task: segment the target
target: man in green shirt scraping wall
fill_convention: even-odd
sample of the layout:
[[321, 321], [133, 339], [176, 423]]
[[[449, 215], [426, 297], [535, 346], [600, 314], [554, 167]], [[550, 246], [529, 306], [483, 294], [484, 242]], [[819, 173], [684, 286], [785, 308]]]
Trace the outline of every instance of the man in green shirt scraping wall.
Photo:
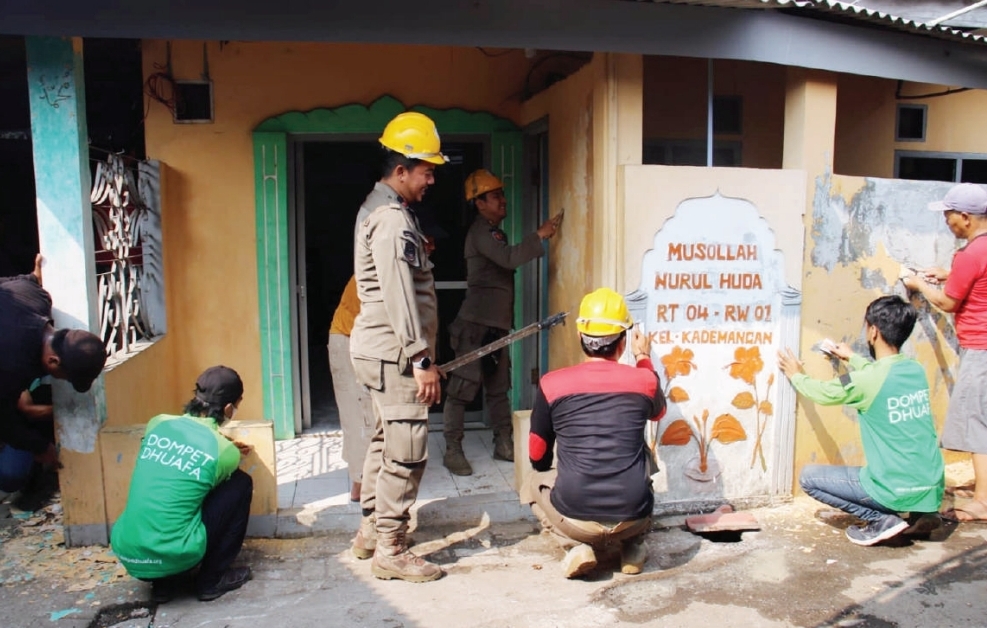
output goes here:
[[168, 602], [199, 567], [194, 580], [197, 597], [205, 602], [241, 586], [251, 578], [249, 566], [231, 567], [240, 550], [246, 531], [252, 494], [252, 478], [238, 468], [242, 451], [249, 451], [247, 445], [236, 445], [218, 431], [218, 426], [232, 418], [243, 396], [243, 383], [236, 372], [224, 366], [213, 366], [198, 377], [193, 399], [187, 403], [184, 416], [159, 415], [149, 420], [132, 477], [126, 508], [113, 527], [111, 537], [112, 549], [131, 576], [152, 583], [152, 600], [159, 603]]
[[[863, 519], [866, 525], [849, 527], [845, 532], [850, 541], [859, 545], [872, 545], [892, 538], [904, 532], [927, 533], [939, 525], [937, 512], [944, 492], [944, 462], [939, 447], [929, 399], [929, 387], [924, 369], [919, 363], [900, 354], [900, 349], [912, 332], [917, 316], [915, 308], [896, 296], [884, 296], [872, 302], [865, 312], [866, 338], [873, 362], [852, 352], [844, 342], [834, 346], [830, 353], [850, 364], [851, 372], [828, 381], [812, 379], [805, 374], [802, 364], [789, 348], [779, 353], [779, 366], [799, 393], [822, 406], [844, 404], [857, 409], [866, 466], [806, 465], [798, 479], [804, 491], [813, 498]], [[898, 515], [909, 512], [915, 520], [912, 527]]]

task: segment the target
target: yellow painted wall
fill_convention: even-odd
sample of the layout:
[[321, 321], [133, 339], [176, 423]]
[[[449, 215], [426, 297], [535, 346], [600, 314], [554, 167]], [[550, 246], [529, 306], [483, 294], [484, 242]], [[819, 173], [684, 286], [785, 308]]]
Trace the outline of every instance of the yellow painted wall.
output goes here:
[[522, 125], [548, 117], [549, 214], [565, 209], [564, 221], [558, 234], [549, 244], [549, 311], [570, 311], [569, 326], [555, 328], [550, 332], [549, 367], [554, 368], [578, 362], [582, 355], [572, 326], [580, 299], [595, 279], [594, 257], [599, 241], [592, 236], [598, 219], [594, 204], [598, 195], [594, 185], [594, 125], [600, 122], [594, 118], [593, 93], [604, 82], [604, 56], [597, 54], [592, 61], [574, 74], [526, 102], [522, 109]]
[[[549, 210], [552, 215], [564, 208], [565, 218], [559, 234], [551, 241], [549, 251], [549, 311], [570, 311], [569, 321], [574, 322], [582, 296], [601, 285], [613, 286], [623, 273], [619, 262], [622, 219], [619, 190], [619, 167], [626, 163], [639, 164], [641, 159], [641, 84], [642, 66], [641, 55], [597, 54], [580, 70], [524, 103], [521, 113], [522, 126], [548, 118]], [[556, 368], [580, 362], [583, 355], [572, 326], [553, 329], [549, 346], [549, 368]]]
[[[870, 300], [890, 293], [904, 295], [904, 290], [897, 280], [901, 266], [913, 255], [927, 256], [934, 265], [947, 266], [956, 242], [937, 217], [928, 215], [925, 208], [928, 202], [942, 197], [951, 185], [937, 182], [919, 183], [835, 175], [825, 179], [816, 191], [815, 206], [829, 214], [825, 221], [817, 214], [813, 232], [815, 242], [806, 243], [808, 247], [820, 246], [823, 252], [807, 251], [805, 278], [806, 295], [815, 295], [810, 316], [803, 316], [803, 356], [814, 355], [805, 363], [809, 374], [820, 378], [833, 374], [827, 362], [808, 349], [824, 337], [848, 343], [859, 341], [863, 332], [863, 314]], [[952, 345], [956, 338], [952, 317], [932, 308], [928, 313], [920, 309], [918, 321], [905, 349], [925, 367], [930, 387], [932, 412], [938, 431], [942, 429], [948, 406], [950, 385], [946, 377], [955, 378], [958, 366], [958, 356]], [[803, 402], [800, 412], [800, 424], [811, 428], [798, 432], [796, 469], [807, 463], [859, 464], [863, 461], [854, 413], [837, 408], [824, 408]], [[842, 244], [835, 245], [832, 240], [833, 222], [845, 220]], [[832, 247], [845, 245], [849, 253], [832, 264]], [[965, 454], [945, 452], [947, 462], [968, 459]], [[877, 233], [872, 225], [884, 221], [889, 225], [887, 233]], [[874, 209], [877, 204], [884, 205], [884, 214], [876, 218]], [[816, 257], [830, 259], [813, 264], [809, 261]], [[930, 222], [938, 226], [939, 233], [929, 230]], [[910, 229], [911, 238], [903, 243], [904, 233]]]
[[[358, 103], [368, 104], [387, 94], [409, 105], [488, 111], [518, 121], [521, 89], [529, 63], [520, 50], [492, 58], [473, 48], [280, 43], [208, 42], [209, 74], [214, 83], [215, 119], [214, 124], [174, 124], [170, 113], [162, 104], [150, 101], [146, 123], [147, 155], [169, 165], [169, 178], [164, 190], [168, 231], [163, 247], [175, 258], [168, 268], [168, 279], [176, 288], [169, 303], [169, 335], [174, 343], [175, 382], [181, 398], [196, 374], [212, 364], [223, 363], [239, 371], [246, 386], [241, 416], [261, 419], [262, 396], [255, 238], [254, 172], [251, 131], [265, 119], [285, 112]], [[171, 66], [176, 79], [199, 79], [203, 69], [203, 42], [181, 41], [171, 43]], [[165, 41], [143, 41], [144, 76], [152, 75], [167, 62]]]
[[[152, 417], [163, 412], [179, 412], [190, 394], [195, 375], [182, 385], [176, 379], [175, 350], [175, 334], [168, 333], [143, 350], [117, 362], [104, 373], [106, 416], [104, 428], [135, 423], [144, 423]], [[59, 456], [64, 469], [60, 476], [65, 525], [69, 526], [84, 525], [96, 525], [106, 523], [106, 508], [103, 490], [107, 469], [102, 465], [99, 453], [104, 435], [100, 432], [96, 449], [90, 453], [63, 450]], [[166, 317], [170, 325], [174, 319], [174, 298], [175, 282], [172, 270], [177, 258], [165, 248], [164, 252]], [[162, 237], [167, 239], [171, 234], [171, 224], [168, 218], [167, 199], [162, 197]], [[160, 171], [161, 188], [164, 193], [170, 180], [167, 167], [163, 164]]]
[[[780, 168], [782, 157], [783, 123], [785, 99], [785, 67], [771, 64], [717, 59], [714, 63], [714, 95], [740, 96], [742, 100], [742, 135], [718, 135], [716, 139], [742, 141], [742, 166], [756, 168]], [[695, 139], [705, 141], [707, 126], [707, 60], [691, 58], [644, 56], [644, 139]]]
[[[974, 90], [938, 97], [896, 100], [897, 81], [850, 75], [839, 75], [839, 85], [836, 145], [834, 169], [837, 174], [891, 178], [894, 173], [894, 150], [940, 152], [987, 153], [987, 125], [983, 124], [984, 113], [987, 109], [987, 90]], [[927, 115], [926, 142], [895, 142], [896, 109], [899, 102], [909, 104], [923, 104], [928, 106]], [[917, 95], [941, 92], [951, 88], [940, 85], [905, 83], [902, 87], [902, 95]]]
[[[106, 522], [112, 524], [117, 520], [126, 506], [133, 470], [136, 464], [146, 425], [142, 422], [137, 424], [109, 426], [100, 432], [100, 446], [95, 456], [101, 460], [104, 473], [104, 480], [100, 488], [105, 496]], [[241, 458], [239, 468], [250, 475], [254, 481], [250, 515], [273, 515], [277, 513], [277, 490], [273, 426], [270, 422], [250, 421], [228, 421], [219, 431], [236, 441], [249, 445], [252, 449], [248, 455]]]
[[144, 423], [157, 414], [168, 413], [179, 413], [192, 394], [196, 373], [188, 375], [185, 382], [176, 381], [173, 368], [174, 360], [173, 350], [174, 344], [171, 334], [167, 334], [153, 344], [105, 373], [105, 389], [107, 408], [106, 426], [112, 426]]
[[[155, 391], [159, 402], [183, 401], [191, 379], [205, 367], [220, 361], [238, 370], [247, 384], [242, 416], [259, 418], [262, 408], [255, 251], [253, 165], [251, 130], [266, 118], [288, 111], [370, 102], [387, 93], [410, 105], [489, 111], [524, 125], [548, 117], [550, 211], [567, 210], [561, 232], [551, 243], [549, 261], [550, 311], [575, 310], [584, 293], [606, 280], [600, 231], [622, 226], [616, 245], [636, 243], [639, 216], [632, 212], [616, 217], [620, 166], [636, 162], [625, 138], [614, 140], [611, 134], [634, 135], [626, 116], [643, 106], [639, 134], [644, 138], [704, 137], [705, 130], [705, 60], [644, 58], [642, 89], [636, 94], [620, 81], [633, 79], [633, 61], [599, 53], [579, 71], [522, 104], [518, 98], [528, 65], [519, 51], [494, 59], [470, 48], [274, 43], [209, 43], [209, 72], [215, 83], [215, 124], [175, 125], [165, 107], [151, 102], [146, 127], [147, 154], [170, 166], [165, 193], [169, 286], [169, 340], [148, 361], [170, 354], [174, 370], [165, 391]], [[743, 96], [743, 157], [745, 166], [774, 169], [782, 165], [785, 121], [786, 68], [764, 64], [717, 61], [715, 92]], [[836, 171], [863, 170], [862, 174], [885, 174], [891, 148], [875, 141], [889, 119], [893, 138], [893, 83], [874, 79], [839, 77]], [[838, 326], [851, 327], [872, 295], [860, 292], [847, 303], [804, 312], [803, 349]], [[860, 461], [841, 444], [851, 440], [851, 427], [832, 433], [830, 442], [818, 434], [811, 414], [798, 418], [796, 467], [819, 455]], [[930, 101], [930, 144], [938, 150], [957, 150], [977, 143], [980, 131], [967, 134], [939, 129], [937, 116], [964, 102], [965, 109], [980, 102], [982, 91]], [[171, 62], [176, 78], [198, 78], [202, 68], [202, 42], [173, 42]], [[582, 357], [571, 325], [551, 331], [550, 368], [576, 363]], [[805, 273], [803, 290], [825, 295], [842, 286], [852, 269], [825, 277], [815, 270]], [[165, 62], [165, 42], [144, 41], [145, 76]], [[144, 410], [113, 390], [111, 420]], [[137, 382], [151, 366], [138, 364], [115, 377], [121, 382]], [[625, 289], [635, 273], [621, 265]], [[788, 210], [800, 213], [812, 208], [809, 202]], [[643, 102], [621, 110], [621, 104], [643, 98]]]

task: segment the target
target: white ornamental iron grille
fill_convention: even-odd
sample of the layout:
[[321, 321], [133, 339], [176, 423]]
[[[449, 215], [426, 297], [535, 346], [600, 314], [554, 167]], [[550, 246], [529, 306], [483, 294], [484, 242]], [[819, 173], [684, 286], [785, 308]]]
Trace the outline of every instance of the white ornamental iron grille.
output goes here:
[[111, 154], [105, 162], [98, 162], [91, 194], [92, 210], [96, 239], [96, 272], [99, 308], [100, 333], [110, 355], [130, 353], [137, 342], [151, 339], [142, 302], [141, 290], [144, 273], [144, 262], [141, 227], [147, 208], [141, 200], [132, 170], [126, 167], [122, 158]]

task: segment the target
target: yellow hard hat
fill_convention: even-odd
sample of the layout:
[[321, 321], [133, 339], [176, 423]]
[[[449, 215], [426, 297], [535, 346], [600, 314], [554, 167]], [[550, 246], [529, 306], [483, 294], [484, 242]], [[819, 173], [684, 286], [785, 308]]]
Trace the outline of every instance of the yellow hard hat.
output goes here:
[[480, 169], [473, 172], [466, 178], [464, 186], [466, 201], [470, 201], [490, 191], [503, 188], [503, 184], [500, 179], [485, 169]]
[[582, 334], [598, 337], [608, 336], [618, 334], [631, 328], [633, 324], [623, 297], [612, 289], [606, 288], [600, 288], [588, 294], [582, 299], [579, 310], [579, 316], [576, 320], [577, 330]]
[[440, 138], [434, 123], [429, 117], [417, 112], [405, 112], [398, 115], [387, 124], [379, 141], [384, 147], [401, 154], [411, 159], [416, 159], [439, 165], [448, 162], [448, 158], [440, 152], [441, 146]]

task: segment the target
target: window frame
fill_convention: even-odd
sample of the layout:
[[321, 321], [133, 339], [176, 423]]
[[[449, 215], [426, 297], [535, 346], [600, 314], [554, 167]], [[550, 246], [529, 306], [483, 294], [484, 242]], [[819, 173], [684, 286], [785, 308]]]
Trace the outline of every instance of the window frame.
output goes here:
[[[895, 142], [912, 142], [921, 143], [926, 141], [927, 137], [928, 115], [928, 105], [924, 104], [904, 103], [897, 103], [896, 107], [895, 130]], [[920, 138], [902, 137], [900, 132], [901, 118], [901, 113], [903, 109], [922, 110], [922, 129]]]
[[900, 175], [901, 157], [940, 159], [952, 159], [956, 161], [955, 176], [953, 182], [958, 183], [962, 181], [963, 169], [963, 160], [970, 160], [982, 161], [987, 160], [987, 153], [944, 152], [926, 151], [902, 150], [894, 150], [894, 178], [899, 179]]

